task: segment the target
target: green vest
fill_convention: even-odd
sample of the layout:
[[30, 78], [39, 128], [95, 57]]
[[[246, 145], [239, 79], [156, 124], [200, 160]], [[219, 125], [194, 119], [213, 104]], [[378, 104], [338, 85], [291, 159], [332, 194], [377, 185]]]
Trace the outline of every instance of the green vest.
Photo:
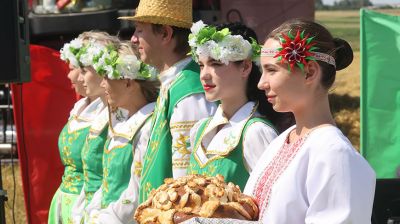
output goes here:
[[[122, 193], [128, 186], [131, 176], [131, 167], [133, 160], [133, 150], [132, 143], [136, 135], [145, 123], [150, 122], [150, 113], [145, 120], [140, 124], [134, 124], [138, 125], [131, 129], [133, 133], [129, 133], [130, 137], [129, 141], [123, 145], [117, 145], [110, 149], [108, 149], [112, 138], [108, 138], [106, 142], [104, 147], [103, 160], [103, 171], [102, 192], [102, 196], [101, 207], [106, 208], [112, 201], [117, 201]], [[127, 136], [123, 137], [126, 138]]]
[[188, 170], [188, 174], [199, 174], [207, 176], [216, 176], [218, 173], [224, 176], [226, 182], [232, 182], [240, 187], [243, 192], [246, 183], [249, 177], [249, 174], [244, 164], [243, 151], [243, 138], [245, 135], [247, 128], [252, 124], [256, 122], [261, 122], [272, 127], [272, 124], [267, 120], [262, 118], [254, 117], [248, 120], [245, 125], [241, 134], [240, 140], [236, 147], [225, 156], [217, 155], [213, 155], [213, 157], [209, 158], [208, 162], [202, 165], [196, 155], [198, 150], [205, 150], [201, 143], [203, 134], [212, 118], [207, 119], [201, 123], [196, 134], [194, 142], [193, 152], [190, 158], [190, 164]]
[[158, 98], [153, 117], [150, 139], [144, 159], [143, 169], [141, 175], [141, 179], [139, 193], [139, 203], [140, 203], [146, 200], [151, 190], [159, 187], [163, 182], [165, 178], [172, 177], [172, 136], [170, 132], [169, 122], [176, 104], [186, 97], [195, 94], [204, 92], [199, 76], [199, 66], [192, 60], [181, 72], [173, 82], [169, 88], [162, 89]]
[[93, 133], [94, 131], [91, 129], [86, 141], [84, 148], [82, 150], [82, 157], [84, 177], [85, 204], [89, 204], [92, 198], [94, 193], [99, 189], [102, 183], [103, 175], [103, 170], [102, 163], [104, 146], [107, 139], [108, 127], [107, 122], [101, 130], [96, 130], [97, 134]]
[[70, 132], [69, 129], [70, 122], [75, 118], [71, 118], [61, 131], [58, 141], [58, 145], [60, 153], [61, 160], [64, 166], [65, 166], [64, 173], [62, 177], [62, 182], [60, 187], [63, 192], [74, 194], [79, 194], [82, 188], [83, 184], [83, 171], [81, 153], [83, 147], [87, 136], [88, 135], [90, 126], [83, 128]]

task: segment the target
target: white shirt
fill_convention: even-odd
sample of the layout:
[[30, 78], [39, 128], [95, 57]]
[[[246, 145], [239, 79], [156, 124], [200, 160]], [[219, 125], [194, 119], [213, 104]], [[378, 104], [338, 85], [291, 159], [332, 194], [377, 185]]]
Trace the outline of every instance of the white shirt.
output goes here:
[[88, 98], [83, 98], [81, 99], [75, 103], [74, 108], [71, 110], [70, 115], [70, 120], [71, 118], [69, 125], [69, 132], [71, 132], [84, 128], [89, 127], [92, 123], [92, 122], [102, 111], [105, 107], [105, 106], [100, 98], [98, 98], [93, 101], [89, 104], [88, 103]]
[[294, 127], [290, 128], [273, 141], [261, 157], [247, 183], [244, 193], [255, 197], [258, 202], [260, 210], [260, 222], [271, 224], [289, 224], [298, 223], [317, 224], [321, 223], [328, 224], [352, 223], [357, 224], [365, 224], [370, 223], [373, 203], [375, 184], [375, 173], [363, 157], [354, 149], [349, 141], [338, 128], [331, 126], [325, 126], [313, 130], [308, 136], [292, 144], [300, 147], [286, 147], [287, 151], [282, 149], [288, 134]]
[[[172, 161], [173, 177], [176, 178], [186, 175], [187, 169], [189, 164], [191, 149], [189, 138], [190, 130], [198, 120], [211, 116], [215, 111], [217, 107], [216, 103], [208, 102], [205, 98], [204, 92], [187, 96], [179, 102], [178, 102], [173, 110], [169, 124], [172, 137], [172, 143], [171, 147], [172, 151]], [[161, 92], [168, 90], [175, 79], [178, 77], [180, 73], [192, 59], [189, 57], [178, 62], [173, 66], [160, 74], [159, 78], [161, 82]]]
[[[202, 140], [202, 144], [206, 151], [200, 150], [195, 150], [194, 153], [199, 162], [206, 164], [212, 157], [221, 155], [222, 154], [228, 154], [236, 148], [243, 134], [243, 150], [244, 164], [248, 172], [251, 173], [256, 163], [272, 140], [277, 137], [277, 133], [274, 128], [264, 123], [256, 122], [247, 127], [246, 133], [242, 132], [248, 120], [253, 117], [260, 117], [260, 114], [256, 111], [257, 105], [251, 101], [244, 104], [228, 121], [223, 112], [221, 106], [219, 107], [206, 128]], [[200, 125], [204, 120], [204, 119], [197, 123], [190, 132], [190, 142], [194, 147], [194, 141]], [[223, 126], [217, 133], [217, 127], [223, 124]]]
[[[123, 192], [118, 200], [109, 204], [107, 208], [101, 209], [102, 191], [102, 187], [95, 193], [91, 202], [84, 211], [88, 214], [87, 219], [85, 223], [133, 223], [133, 216], [138, 204], [138, 195], [140, 179], [140, 175], [143, 162], [143, 158], [146, 152], [148, 142], [150, 133], [151, 119], [148, 119], [147, 121], [137, 133], [132, 144], [132, 147], [134, 151], [133, 158], [133, 162], [131, 165], [131, 177], [127, 188]], [[128, 134], [133, 131], [136, 125], [131, 124], [137, 123], [138, 125], [152, 113], [154, 109], [155, 103], [149, 103], [125, 121], [119, 121], [117, 120], [114, 112], [113, 115], [112, 120], [114, 132], [120, 134]], [[116, 145], [125, 144], [128, 139], [113, 136], [110, 131], [108, 136], [112, 138], [108, 147], [110, 149]], [[128, 111], [119, 109], [121, 111], [126, 115]]]

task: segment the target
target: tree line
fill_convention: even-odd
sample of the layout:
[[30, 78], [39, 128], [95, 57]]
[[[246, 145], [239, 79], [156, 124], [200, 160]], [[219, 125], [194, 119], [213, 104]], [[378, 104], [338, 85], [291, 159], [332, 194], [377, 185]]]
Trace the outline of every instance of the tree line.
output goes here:
[[315, 0], [315, 7], [317, 10], [320, 9], [327, 9], [325, 10], [334, 9], [359, 9], [363, 7], [372, 6], [374, 6], [373, 5], [370, 0], [336, 0], [333, 5], [324, 5], [322, 0]]

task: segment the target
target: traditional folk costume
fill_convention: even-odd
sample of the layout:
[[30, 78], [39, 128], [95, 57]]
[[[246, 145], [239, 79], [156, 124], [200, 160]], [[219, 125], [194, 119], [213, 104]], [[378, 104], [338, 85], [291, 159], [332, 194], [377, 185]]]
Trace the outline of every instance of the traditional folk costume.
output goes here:
[[[91, 202], [85, 210], [89, 216], [86, 222], [91, 223], [127, 223], [132, 220], [134, 209], [137, 205], [138, 197], [138, 187], [143, 157], [145, 153], [149, 137], [151, 121], [150, 117], [154, 109], [155, 103], [151, 103], [146, 105], [133, 115], [128, 118], [128, 111], [124, 109], [120, 108], [112, 114], [112, 130], [110, 127], [107, 141], [104, 147], [103, 166], [103, 179], [101, 187], [95, 194]], [[135, 169], [132, 171], [131, 166]]]
[[[257, 110], [258, 103], [250, 101], [244, 105], [234, 114], [230, 120], [225, 117], [221, 107], [219, 107], [213, 117], [201, 120], [194, 126], [191, 132], [191, 143], [193, 150], [188, 171], [189, 174], [201, 174], [207, 176], [213, 176], [220, 174], [225, 177], [225, 181], [234, 183], [240, 186], [243, 190], [249, 176], [259, 158], [272, 140], [277, 137], [277, 133], [269, 121], [261, 117]], [[222, 129], [218, 130], [216, 129], [222, 125]]]
[[[250, 101], [245, 104], [234, 114], [230, 120], [225, 117], [221, 106], [213, 117], [200, 121], [193, 129], [191, 137], [191, 142], [193, 150], [190, 162], [189, 173], [194, 174], [198, 173], [208, 176], [213, 176], [220, 174], [224, 176], [226, 181], [236, 183], [243, 190], [249, 175], [258, 159], [269, 144], [277, 135], [277, 133], [269, 122], [261, 117], [257, 111], [258, 103]], [[191, 54], [196, 62], [200, 56], [207, 58], [211, 58], [228, 66], [230, 62], [240, 61], [258, 58], [259, 46], [256, 41], [252, 38], [251, 43], [240, 35], [233, 35], [227, 27], [218, 31], [215, 27], [206, 25], [201, 21], [197, 21], [191, 28], [192, 33], [189, 36], [189, 44], [191, 48]]]
[[108, 127], [109, 116], [108, 109], [104, 109], [98, 117], [93, 121], [86, 139], [85, 144], [82, 150], [82, 159], [84, 179], [84, 184], [78, 199], [76, 201], [72, 209], [72, 218], [75, 223], [80, 223], [84, 215], [84, 208], [90, 203], [92, 198], [94, 194], [100, 187], [102, 183], [103, 175], [102, 159], [103, 157], [104, 145], [107, 139]]
[[375, 185], [375, 176], [374, 172], [364, 158], [354, 149], [349, 141], [336, 126], [325, 126], [316, 129], [293, 143], [288, 143], [288, 135], [295, 127], [290, 128], [271, 143], [267, 151], [263, 154], [252, 173], [246, 186], [244, 193], [255, 197], [260, 209], [260, 221], [266, 223], [370, 223]]
[[54, 224], [63, 223], [68, 223], [72, 222], [71, 217], [71, 210], [74, 203], [78, 197], [83, 185], [84, 176], [83, 175], [83, 167], [82, 163], [81, 152], [90, 129], [91, 123], [101, 112], [105, 107], [100, 98], [96, 99], [88, 105], [88, 98], [85, 98], [78, 101], [71, 112], [68, 122], [61, 131], [58, 143], [62, 162], [65, 168], [61, 184], [59, 188], [54, 196], [50, 206], [48, 223]]
[[[158, 98], [152, 122], [151, 136], [144, 162], [140, 186], [140, 196], [139, 203], [146, 200], [151, 190], [160, 186], [166, 177], [178, 177], [186, 175], [187, 168], [189, 164], [190, 153], [191, 149], [189, 139], [189, 132], [193, 125], [199, 120], [203, 118], [208, 117], [215, 111], [216, 107], [214, 103], [207, 102], [204, 96], [204, 91], [200, 82], [199, 73], [199, 66], [188, 58], [177, 62], [167, 70], [162, 72], [159, 76], [161, 83], [161, 87], [160, 94]], [[135, 16], [121, 17], [120, 19], [132, 20], [154, 24], [160, 24], [189, 29], [192, 24], [192, 0], [166, 0], [162, 1], [146, 0], [140, 0]]]
[[[148, 103], [141, 108], [132, 115], [130, 115], [128, 110], [120, 107], [111, 113], [108, 127], [108, 135], [105, 143], [96, 141], [92, 142], [94, 147], [103, 146], [102, 163], [102, 177], [94, 178], [95, 182], [88, 185], [88, 193], [87, 198], [90, 198], [93, 188], [97, 187], [101, 178], [101, 186], [94, 194], [92, 199], [88, 205], [83, 209], [84, 219], [79, 221], [94, 223], [116, 223], [120, 222], [124, 223], [129, 222], [132, 218], [135, 206], [137, 206], [138, 186], [131, 186], [130, 193], [123, 193], [127, 188], [131, 178], [131, 167], [135, 157], [135, 167], [139, 170], [134, 173], [140, 173], [142, 159], [148, 143], [150, 131], [151, 120], [150, 118], [154, 110], [155, 103]], [[121, 43], [121, 46], [132, 53], [124, 53], [120, 54], [119, 49], [109, 46], [103, 46], [95, 44], [89, 44], [87, 52], [94, 52], [99, 57], [105, 57], [104, 60], [97, 60], [92, 56], [86, 57], [93, 60], [88, 62], [97, 70], [99, 75], [111, 80], [139, 80], [152, 82], [156, 80], [156, 73], [154, 69], [142, 63], [134, 54], [130, 44]], [[107, 119], [100, 119], [93, 127], [97, 133], [103, 133], [105, 128], [104, 125]], [[94, 165], [98, 168], [100, 159]], [[136, 183], [139, 177], [136, 175]], [[93, 181], [88, 177], [89, 182]], [[156, 85], [153, 90], [156, 91]]]
[[144, 162], [141, 179], [140, 188], [140, 196], [139, 203], [143, 202], [147, 197], [151, 190], [160, 186], [165, 178], [170, 177], [177, 177], [186, 175], [186, 171], [189, 163], [191, 149], [189, 139], [189, 132], [193, 125], [199, 120], [203, 118], [208, 117], [215, 111], [216, 105], [207, 101], [204, 95], [204, 91], [199, 78], [199, 67], [190, 57], [180, 61], [170, 68], [159, 75], [161, 83], [161, 88], [153, 118], [150, 139]]

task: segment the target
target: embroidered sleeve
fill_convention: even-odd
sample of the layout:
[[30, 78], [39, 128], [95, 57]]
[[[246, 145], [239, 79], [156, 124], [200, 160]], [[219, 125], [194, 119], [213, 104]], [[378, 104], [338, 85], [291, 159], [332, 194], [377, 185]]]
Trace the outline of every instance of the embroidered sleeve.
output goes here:
[[173, 112], [170, 122], [170, 126], [172, 137], [172, 152], [173, 174], [174, 178], [186, 175], [186, 170], [189, 164], [190, 154], [192, 149], [191, 148], [189, 136], [190, 130], [197, 121], [203, 118], [209, 117], [215, 112], [216, 108], [216, 104], [206, 101], [204, 94], [195, 94], [185, 98], [176, 105]]
[[261, 122], [255, 122], [248, 127], [245, 134], [243, 141], [243, 154], [245, 166], [248, 172], [251, 173], [255, 166], [257, 162], [263, 153], [268, 147], [271, 141], [277, 137], [277, 134], [273, 128]]
[[84, 185], [81, 190], [81, 192], [79, 196], [76, 200], [72, 208], [71, 215], [74, 224], [75, 223], [81, 223], [81, 221], [83, 217], [83, 212], [85, 204], [85, 196]]
[[91, 210], [87, 223], [106, 224], [110, 223], [117, 224], [130, 223], [134, 220], [132, 218], [136, 209], [138, 205], [138, 194], [139, 180], [134, 174], [134, 163], [132, 163], [132, 173], [130, 181], [128, 186], [123, 192], [118, 200], [109, 204], [107, 208], [101, 209], [97, 209]]
[[101, 209], [101, 205], [102, 191], [102, 185], [95, 193], [91, 201], [86, 207], [84, 211], [84, 216], [88, 217], [91, 213]]
[[190, 138], [190, 145], [194, 145], [194, 141], [198, 131], [198, 129], [200, 125], [205, 119], [202, 119], [200, 120], [194, 124], [190, 131], [189, 140]]

